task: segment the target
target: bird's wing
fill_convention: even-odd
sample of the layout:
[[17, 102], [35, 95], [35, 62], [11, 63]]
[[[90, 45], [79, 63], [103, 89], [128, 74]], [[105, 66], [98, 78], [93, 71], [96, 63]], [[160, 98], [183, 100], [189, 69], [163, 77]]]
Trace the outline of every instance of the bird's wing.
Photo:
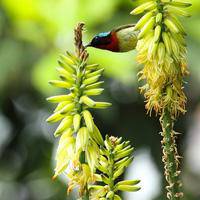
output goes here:
[[130, 28], [130, 27], [134, 27], [136, 25], [134, 24], [126, 24], [128, 25], [123, 25], [119, 27], [113, 29], [112, 31], [117, 32], [123, 29]]

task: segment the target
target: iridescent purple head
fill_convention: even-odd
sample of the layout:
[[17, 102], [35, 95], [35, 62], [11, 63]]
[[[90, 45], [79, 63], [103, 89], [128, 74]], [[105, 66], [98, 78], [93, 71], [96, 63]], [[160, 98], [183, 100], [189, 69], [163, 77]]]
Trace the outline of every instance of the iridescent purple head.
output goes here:
[[102, 32], [104, 33], [100, 33], [93, 38], [91, 42], [87, 45], [85, 46], [88, 47], [93, 47], [101, 49], [104, 49], [116, 52], [118, 52], [118, 42], [115, 32]]

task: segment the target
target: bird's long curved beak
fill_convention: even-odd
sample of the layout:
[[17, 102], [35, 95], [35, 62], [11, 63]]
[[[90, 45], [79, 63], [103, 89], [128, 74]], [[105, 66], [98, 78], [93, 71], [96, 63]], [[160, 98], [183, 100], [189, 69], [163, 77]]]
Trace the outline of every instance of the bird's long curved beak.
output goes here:
[[86, 48], [91, 46], [91, 43], [88, 44], [84, 46]]

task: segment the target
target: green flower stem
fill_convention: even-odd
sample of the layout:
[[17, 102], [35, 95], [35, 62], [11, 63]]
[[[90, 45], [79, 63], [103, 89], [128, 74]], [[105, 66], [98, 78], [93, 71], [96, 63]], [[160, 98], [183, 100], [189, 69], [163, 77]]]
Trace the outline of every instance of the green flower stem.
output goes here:
[[83, 197], [82, 196], [82, 200], [89, 200], [89, 192], [87, 188], [86, 191]]
[[[82, 31], [84, 24], [82, 23], [80, 23], [74, 31], [75, 37], [75, 46], [77, 55], [80, 59], [82, 63], [88, 56], [88, 55], [84, 48], [82, 44]], [[78, 108], [77, 111], [78, 114], [81, 114], [83, 110], [82, 106], [83, 105], [79, 103], [80, 101], [81, 95], [82, 97], [83, 92], [81, 88], [82, 82], [82, 76], [84, 68], [83, 69], [81, 64], [80, 62], [79, 68], [76, 69], [76, 75], [77, 79], [76, 80], [77, 91], [79, 91], [79, 93], [77, 95], [77, 102], [76, 107]], [[82, 198], [84, 200], [89, 200], [89, 194], [88, 187], [86, 184], [84, 194]], [[85, 152], [82, 152], [80, 156], [80, 161], [82, 164], [87, 163], [86, 158]], [[84, 126], [83, 120], [81, 120], [80, 127]]]
[[173, 130], [173, 120], [167, 108], [163, 111], [163, 113], [160, 119], [160, 122], [162, 126], [162, 134], [163, 138], [162, 142], [163, 154], [163, 159], [165, 171], [165, 178], [169, 185], [166, 187], [167, 191], [168, 191], [167, 196], [170, 200], [179, 200], [184, 195], [181, 191], [181, 181], [179, 180], [179, 176], [180, 172], [178, 169], [178, 155], [175, 140], [175, 133]]
[[[113, 191], [114, 189], [114, 177], [113, 179], [114, 171], [114, 163], [115, 165], [114, 160], [114, 156], [112, 150], [113, 152], [113, 148], [110, 152], [108, 159], [109, 167], [109, 187], [110, 191]], [[114, 195], [113, 197], [109, 200], [113, 200], [114, 199]]]

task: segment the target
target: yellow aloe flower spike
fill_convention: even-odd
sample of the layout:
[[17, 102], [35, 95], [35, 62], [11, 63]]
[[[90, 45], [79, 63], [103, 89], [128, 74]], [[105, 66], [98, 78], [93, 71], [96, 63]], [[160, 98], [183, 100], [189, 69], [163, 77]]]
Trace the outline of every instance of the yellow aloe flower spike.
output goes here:
[[61, 121], [54, 134], [56, 138], [60, 136], [59, 144], [56, 155], [56, 165], [54, 178], [63, 173], [71, 179], [68, 192], [76, 186], [79, 186], [79, 192], [81, 195], [85, 194], [88, 181], [92, 180], [97, 165], [99, 153], [98, 149], [99, 149], [98, 145], [102, 145], [103, 139], [98, 129], [95, 125], [92, 115], [89, 109], [92, 108], [100, 109], [109, 107], [112, 104], [105, 102], [96, 102], [91, 96], [99, 96], [103, 91], [101, 87], [103, 81], [99, 81], [104, 69], [99, 67], [97, 64], [88, 64], [88, 58], [89, 56], [82, 44], [82, 30], [83, 24], [79, 24], [75, 31], [75, 36], [76, 56], [68, 52], [64, 55], [61, 55], [58, 62], [60, 66], [57, 69], [59, 76], [62, 80], [57, 80], [49, 81], [50, 84], [56, 87], [65, 89], [63, 94], [46, 98], [49, 102], [58, 104], [52, 115], [47, 120], [47, 122], [55, 123], [56, 122]]
[[185, 38], [186, 34], [184, 28], [177, 17], [179, 16], [188, 17], [191, 15], [184, 9], [192, 5], [188, 2], [177, 0], [145, 0], [145, 2], [138, 1], [139, 5], [130, 13], [135, 15], [145, 12], [144, 16], [139, 20], [135, 27], [139, 31], [137, 47], [137, 59], [138, 63], [143, 64], [144, 68], [139, 73], [139, 80], [144, 80], [145, 84], [140, 89], [146, 100], [146, 109], [151, 114], [154, 110], [158, 116], [160, 114], [160, 122], [163, 130], [162, 134], [163, 138], [162, 142], [163, 154], [163, 160], [165, 167], [165, 176], [168, 183], [167, 190], [167, 195], [168, 199], [173, 200], [182, 198], [183, 194], [181, 189], [179, 163], [179, 157], [177, 150], [173, 128], [173, 124], [177, 116], [186, 112], [186, 97], [183, 90], [184, 88], [184, 78], [188, 73], [187, 67]]

